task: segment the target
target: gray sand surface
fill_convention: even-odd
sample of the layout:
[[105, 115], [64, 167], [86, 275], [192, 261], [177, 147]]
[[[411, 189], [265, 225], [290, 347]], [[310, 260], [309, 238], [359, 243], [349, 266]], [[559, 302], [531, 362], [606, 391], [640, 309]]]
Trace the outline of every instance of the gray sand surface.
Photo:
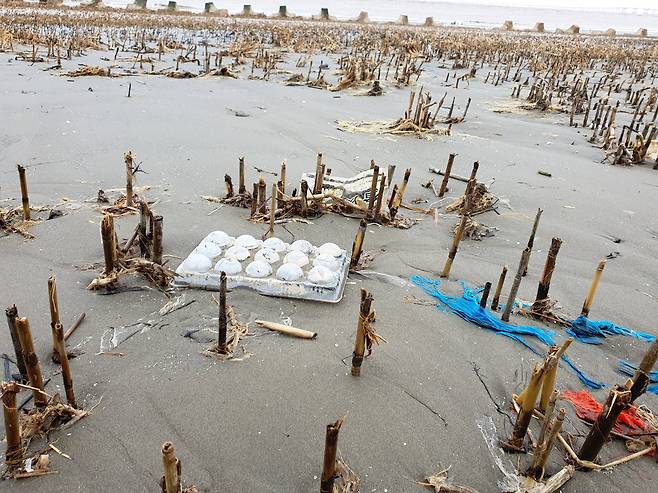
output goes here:
[[[57, 475], [0, 485], [6, 491], [157, 491], [161, 470], [160, 446], [171, 439], [182, 462], [184, 479], [205, 491], [317, 492], [326, 424], [347, 415], [338, 444], [343, 457], [362, 480], [362, 492], [423, 491], [413, 483], [448, 466], [455, 482], [493, 493], [501, 476], [477, 426], [491, 416], [500, 437], [511, 433], [510, 423], [498, 413], [471, 367], [476, 362], [494, 398], [505, 407], [523, 386], [537, 357], [519, 344], [428, 306], [403, 302], [406, 296], [430, 299], [406, 280], [414, 274], [436, 277], [445, 260], [456, 216], [426, 217], [409, 231], [369, 226], [365, 249], [380, 251], [370, 269], [395, 277], [396, 283], [351, 274], [342, 302], [335, 305], [263, 297], [248, 291], [233, 290], [228, 297], [242, 321], [291, 319], [295, 326], [319, 332], [315, 342], [288, 338], [255, 328], [243, 345], [252, 356], [242, 361], [217, 362], [199, 354], [210, 344], [182, 337], [188, 329], [202, 329], [209, 339], [216, 328], [216, 307], [209, 292], [185, 291], [189, 306], [163, 317], [157, 313], [167, 299], [155, 289], [104, 296], [84, 289], [96, 273], [75, 267], [102, 261], [96, 191], [124, 186], [123, 153], [130, 149], [147, 174], [138, 174], [137, 186], [151, 186], [145, 195], [164, 217], [165, 253], [184, 258], [207, 233], [216, 229], [259, 236], [268, 228], [246, 221], [247, 210], [207, 203], [200, 195], [223, 195], [225, 172], [237, 179], [238, 156], [246, 156], [249, 184], [259, 177], [253, 166], [274, 172], [287, 159], [289, 182], [296, 182], [303, 171], [313, 171], [316, 153], [321, 151], [334, 176], [350, 176], [368, 167], [371, 158], [384, 166], [396, 164], [398, 180], [407, 166], [413, 169], [406, 201], [419, 197], [434, 201], [432, 192], [420, 186], [431, 178], [428, 167], [444, 167], [449, 153], [458, 153], [454, 173], [467, 176], [474, 160], [480, 161], [479, 177], [507, 204], [477, 219], [498, 229], [494, 238], [462, 242], [446, 290], [459, 293], [458, 279], [477, 287], [497, 278], [503, 263], [515, 270], [538, 206], [544, 209], [529, 269], [518, 296], [531, 301], [552, 236], [564, 239], [550, 293], [571, 316], [578, 313], [599, 259], [616, 250], [622, 255], [609, 261], [590, 316], [658, 335], [658, 215], [658, 173], [647, 167], [617, 167], [601, 164], [602, 150], [591, 146], [565, 115], [493, 113], [494, 104], [507, 101], [512, 87], [483, 86], [481, 77], [447, 93], [457, 97], [459, 115], [468, 96], [474, 99], [466, 122], [454, 127], [452, 136], [428, 140], [340, 132], [334, 121], [396, 119], [408, 101], [408, 90], [388, 88], [385, 97], [372, 98], [242, 79], [67, 78], [0, 54], [0, 199], [20, 198], [15, 165], [27, 166], [32, 204], [54, 204], [66, 197], [75, 207], [66, 216], [34, 226], [32, 242], [13, 235], [0, 239], [0, 306], [15, 304], [30, 321], [46, 376], [57, 370], [49, 359], [50, 339], [46, 278], [56, 274], [63, 321], [66, 327], [84, 310], [88, 318], [70, 341], [85, 351], [72, 362], [76, 394], [86, 407], [99, 403], [90, 417], [51, 438], [72, 460], [50, 453]], [[643, 458], [606, 473], [580, 473], [564, 488], [564, 492], [654, 492], [658, 474], [654, 459]], [[610, 384], [624, 380], [613, 368], [621, 357], [638, 363], [648, 344], [620, 336], [607, 339], [600, 347], [575, 343], [569, 351], [575, 362], [592, 377]], [[361, 286], [373, 291], [378, 332], [387, 339], [364, 364], [361, 379], [348, 375]], [[327, 215], [308, 224], [290, 223], [276, 234], [286, 240], [304, 238], [317, 245], [330, 240], [349, 250], [359, 222], [336, 215]], [[102, 333], [140, 321], [151, 324], [116, 348], [125, 357], [98, 355]], [[446, 72], [433, 65], [419, 82], [440, 97]], [[138, 219], [130, 215], [117, 220], [120, 238], [128, 238]], [[582, 389], [573, 373], [561, 367], [558, 387]], [[1, 352], [12, 353], [8, 330], [0, 330]], [[605, 449], [605, 458], [623, 455], [624, 448], [616, 442]], [[565, 431], [587, 430], [575, 417], [565, 424]], [[465, 184], [452, 181], [449, 197], [461, 196]], [[639, 401], [658, 410], [658, 397], [650, 394]], [[564, 462], [554, 451], [549, 472], [555, 472]], [[58, 374], [46, 390], [64, 392]], [[96, 66], [101, 54], [90, 52], [84, 62]], [[618, 236], [624, 241], [616, 245], [604, 235]], [[552, 179], [536, 174], [539, 169], [552, 172]], [[145, 286], [137, 277], [125, 285]], [[245, 111], [249, 117], [237, 117], [232, 110]], [[606, 390], [593, 393], [601, 401]]]

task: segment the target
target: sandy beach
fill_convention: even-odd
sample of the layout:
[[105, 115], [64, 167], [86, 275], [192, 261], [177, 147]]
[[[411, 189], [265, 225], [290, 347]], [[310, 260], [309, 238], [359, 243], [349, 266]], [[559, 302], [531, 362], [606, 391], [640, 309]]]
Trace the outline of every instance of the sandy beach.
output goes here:
[[[367, 97], [370, 82], [340, 91], [284, 84], [291, 74], [316, 77], [322, 63], [330, 86], [338, 83], [339, 58], [351, 49], [295, 51], [293, 43], [264, 47], [281, 58], [266, 80], [247, 54], [239, 65], [229, 53], [221, 57], [237, 78], [204, 76], [182, 79], [162, 75], [165, 70], [203, 72], [202, 44], [198, 49], [200, 63], [175, 63], [185, 46], [207, 40], [213, 53], [230, 47], [221, 22], [253, 22], [219, 19], [217, 27], [178, 28], [180, 47], [143, 55], [132, 47], [140, 27], [131, 28], [131, 41], [116, 53], [109, 39], [67, 59], [62, 45], [61, 68], [40, 44], [41, 63], [31, 63], [32, 45], [17, 39], [0, 56], [0, 208], [14, 208], [22, 203], [16, 164], [26, 167], [31, 205], [60, 209], [64, 215], [30, 226], [31, 240], [14, 233], [0, 233], [0, 299], [4, 308], [14, 304], [29, 321], [49, 394], [64, 391], [58, 365], [53, 363], [46, 280], [56, 276], [62, 323], [66, 329], [84, 311], [87, 318], [67, 343], [82, 353], [70, 361], [78, 405], [94, 411], [72, 427], [31, 444], [36, 451], [53, 442], [70, 460], [50, 450], [52, 475], [0, 482], [5, 491], [158, 491], [162, 472], [161, 443], [171, 441], [182, 464], [183, 482], [204, 491], [306, 492], [319, 490], [326, 425], [345, 415], [338, 453], [361, 480], [360, 492], [422, 492], [416, 482], [448, 467], [451, 480], [483, 493], [497, 491], [502, 475], [485, 441], [489, 431], [502, 438], [512, 433], [511, 395], [524, 389], [533, 366], [544, 359], [513, 340], [463, 320], [409, 281], [414, 274], [438, 280], [460, 216], [444, 208], [464, 194], [466, 184], [452, 179], [443, 200], [422, 185], [433, 179], [437, 188], [442, 179], [428, 168], [444, 169], [450, 153], [456, 154], [452, 174], [468, 177], [475, 160], [480, 165], [477, 177], [499, 201], [476, 221], [496, 230], [491, 238], [463, 239], [443, 291], [460, 297], [460, 280], [477, 289], [498, 279], [502, 265], [509, 266], [504, 302], [539, 207], [543, 210], [528, 268], [516, 298], [532, 303], [552, 237], [563, 239], [550, 294], [565, 317], [578, 316], [600, 258], [609, 258], [589, 316], [657, 336], [658, 296], [658, 174], [651, 159], [636, 165], [610, 165], [601, 146], [589, 143], [590, 127], [569, 126], [569, 112], [528, 110], [511, 93], [517, 82], [491, 83], [499, 64], [477, 60], [477, 73], [455, 85], [455, 79], [469, 72], [471, 62], [457, 70], [448, 56], [423, 63], [418, 79], [400, 87], [382, 78], [383, 96]], [[114, 199], [126, 187], [124, 153], [130, 150], [143, 173], [135, 173], [135, 189], [164, 219], [164, 255], [174, 269], [210, 231], [261, 238], [269, 225], [249, 221], [250, 210], [204, 200], [202, 196], [225, 196], [225, 173], [237, 180], [239, 157], [244, 156], [248, 188], [262, 175], [270, 187], [285, 159], [289, 189], [298, 187], [302, 173], [314, 171], [319, 151], [333, 176], [350, 177], [376, 164], [396, 167], [395, 184], [410, 167], [411, 176], [403, 204], [437, 212], [425, 214], [402, 208], [399, 215], [418, 220], [409, 230], [369, 223], [364, 248], [375, 256], [367, 270], [349, 274], [342, 300], [335, 304], [262, 296], [250, 290], [230, 289], [227, 300], [250, 333], [241, 341], [237, 360], [223, 361], [201, 355], [217, 338], [217, 292], [181, 288], [165, 295], [139, 276], [125, 277], [114, 294], [86, 289], [103, 268], [97, 193], [102, 188]], [[465, 120], [452, 125], [449, 135], [415, 136], [350, 132], [339, 129], [338, 121], [394, 121], [406, 110], [410, 92], [422, 89], [448, 106], [455, 97], [454, 114], [461, 116], [471, 100]], [[617, 334], [596, 345], [573, 342], [568, 356], [587, 375], [610, 386], [627, 380], [614, 369], [621, 358], [638, 364], [651, 344]], [[651, 491], [658, 478], [655, 457], [641, 457], [606, 472], [578, 472], [561, 490], [567, 493]], [[275, 226], [275, 235], [287, 242], [304, 239], [318, 246], [331, 241], [349, 252], [360, 220], [329, 212], [319, 217]], [[373, 293], [377, 332], [386, 339], [364, 362], [360, 378], [349, 375], [362, 287]], [[626, 49], [645, 50], [648, 75], [633, 87], [655, 87], [657, 45], [652, 38], [637, 38]], [[257, 319], [289, 324], [319, 333], [315, 341], [291, 338], [257, 327]], [[582, 437], [589, 431], [567, 401], [562, 433]], [[129, 239], [140, 216], [115, 217], [118, 241]], [[572, 371], [560, 365], [557, 389], [585, 389]], [[511, 323], [550, 328], [562, 344], [566, 330], [513, 314]], [[614, 439], [602, 451], [603, 462], [628, 454], [622, 440]], [[113, 77], [65, 75], [82, 67], [110, 67]], [[563, 449], [554, 449], [546, 471], [552, 475], [565, 465]], [[162, 316], [159, 309], [178, 295], [191, 304]], [[269, 22], [252, 27], [257, 34], [288, 28], [289, 22]], [[627, 125], [631, 118], [623, 92], [610, 96], [623, 102], [617, 117]], [[9, 330], [0, 330], [1, 351], [14, 358]], [[658, 411], [658, 396], [647, 392], [636, 402]], [[520, 46], [538, 41], [527, 33], [508, 33]], [[613, 43], [609, 38], [573, 37], [569, 43]], [[323, 23], [311, 28], [332, 36], [337, 25]], [[156, 27], [147, 28], [151, 47], [157, 47]], [[609, 389], [591, 391], [600, 403]], [[601, 78], [601, 65], [590, 74], [592, 82]], [[490, 399], [474, 368], [474, 364], [492, 395]], [[501, 455], [516, 466], [518, 455]], [[525, 66], [520, 82], [533, 75]], [[494, 400], [511, 418], [497, 412]], [[31, 394], [23, 389], [19, 403]], [[489, 35], [475, 30], [474, 39]]]

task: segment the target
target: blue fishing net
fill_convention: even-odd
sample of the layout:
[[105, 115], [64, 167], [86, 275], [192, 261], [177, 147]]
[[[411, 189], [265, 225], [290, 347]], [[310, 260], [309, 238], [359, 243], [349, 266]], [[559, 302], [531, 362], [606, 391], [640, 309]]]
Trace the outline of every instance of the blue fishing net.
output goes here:
[[[621, 373], [632, 377], [639, 368], [626, 360], [619, 360], [617, 370]], [[647, 392], [658, 394], [658, 371], [651, 371], [649, 374], [650, 384], [647, 389]]]
[[619, 326], [609, 321], [603, 320], [598, 321], [590, 320], [586, 317], [582, 315], [570, 322], [571, 326], [566, 332], [580, 342], [590, 344], [601, 344], [603, 339], [608, 335], [621, 335], [633, 337], [644, 341], [651, 342], [657, 338], [654, 335]]
[[[555, 333], [550, 330], [528, 325], [514, 325], [505, 323], [485, 308], [480, 307], [478, 297], [475, 291], [462, 282], [463, 293], [461, 297], [448, 296], [439, 290], [441, 281], [427, 278], [417, 275], [411, 276], [411, 281], [431, 296], [439, 300], [442, 305], [436, 305], [440, 309], [446, 309], [456, 314], [465, 320], [486, 329], [492, 330], [499, 334], [510, 338], [520, 343], [539, 356], [544, 356], [543, 352], [536, 348], [527, 338], [533, 338], [548, 346], [555, 346]], [[561, 358], [586, 386], [593, 389], [598, 389], [605, 387], [603, 383], [590, 379], [565, 356]]]

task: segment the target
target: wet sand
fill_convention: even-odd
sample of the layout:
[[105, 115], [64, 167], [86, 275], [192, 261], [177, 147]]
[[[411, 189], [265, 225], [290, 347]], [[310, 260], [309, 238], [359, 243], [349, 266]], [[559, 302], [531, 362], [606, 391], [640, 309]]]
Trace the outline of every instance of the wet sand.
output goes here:
[[[162, 318], [157, 312], [168, 300], [152, 289], [105, 296], [84, 289], [96, 274], [75, 266], [102, 261], [96, 191], [124, 186], [123, 153], [130, 149], [146, 173], [137, 175], [137, 186], [151, 186], [144, 194], [164, 217], [164, 254], [184, 258], [207, 233], [216, 229], [260, 237], [268, 227], [247, 222], [248, 211], [205, 202], [200, 195], [223, 195], [225, 172], [237, 177], [238, 155], [246, 157], [248, 184], [259, 176], [253, 166], [275, 173], [285, 158], [291, 183], [313, 168], [319, 151], [335, 176], [349, 176], [368, 168], [372, 158], [382, 165], [396, 164], [398, 180], [407, 166], [413, 170], [406, 199], [436, 200], [421, 184], [434, 177], [427, 168], [444, 166], [449, 153], [458, 153], [454, 173], [467, 176], [474, 160], [481, 162], [479, 176], [501, 200], [497, 211], [477, 218], [498, 230], [494, 238], [462, 242], [446, 290], [459, 293], [458, 279], [477, 287], [496, 279], [503, 263], [515, 270], [538, 206], [544, 210], [529, 268], [518, 297], [532, 301], [551, 237], [564, 240], [550, 292], [568, 314], [578, 314], [599, 258], [617, 250], [622, 255], [609, 261], [590, 316], [657, 335], [658, 173], [647, 166], [625, 167], [600, 164], [604, 155], [560, 114], [494, 113], [495, 105], [509, 101], [510, 88], [482, 84], [483, 75], [458, 89], [442, 87], [447, 69], [428, 66], [419, 83], [436, 95], [456, 95], [459, 115], [468, 96], [473, 99], [466, 122], [453, 127], [453, 134], [428, 141], [412, 138], [339, 132], [334, 121], [396, 119], [408, 101], [408, 89], [387, 88], [385, 97], [371, 98], [241, 78], [176, 80], [159, 77], [87, 78], [69, 79], [1, 53], [0, 102], [3, 124], [0, 133], [0, 198], [21, 202], [15, 164], [27, 166], [32, 204], [53, 204], [65, 198], [75, 205], [64, 217], [35, 225], [31, 242], [14, 235], [0, 238], [0, 299], [4, 307], [15, 303], [30, 320], [44, 372], [49, 376], [57, 369], [49, 360], [50, 336], [46, 279], [57, 276], [60, 306], [65, 327], [85, 310], [87, 319], [70, 341], [85, 352], [71, 362], [78, 401], [97, 408], [73, 428], [52, 437], [72, 461], [50, 453], [56, 475], [2, 485], [13, 491], [156, 491], [161, 473], [160, 445], [171, 439], [183, 466], [183, 478], [205, 491], [317, 491], [326, 423], [347, 414], [338, 445], [343, 457], [362, 480], [361, 491], [421, 491], [413, 482], [449, 466], [453, 481], [486, 492], [495, 491], [500, 476], [477, 425], [491, 416], [501, 437], [512, 432], [508, 421], [497, 413], [471, 366], [476, 362], [495, 400], [507, 407], [512, 392], [519, 392], [538, 358], [518, 344], [429, 306], [405, 303], [406, 296], [430, 299], [407, 281], [414, 273], [437, 278], [450, 245], [455, 216], [443, 213], [436, 224], [429, 215], [408, 231], [369, 225], [365, 249], [379, 252], [370, 269], [393, 276], [394, 282], [351, 274], [342, 302], [334, 305], [265, 297], [235, 289], [228, 297], [242, 321], [291, 319], [295, 326], [319, 332], [316, 341], [297, 340], [255, 329], [244, 345], [251, 356], [243, 361], [217, 362], [199, 354], [210, 344], [182, 337], [188, 329], [201, 329], [209, 341], [216, 329], [216, 307], [209, 292], [189, 290], [184, 295], [195, 303]], [[562, 489], [566, 492], [646, 492], [658, 478], [653, 459], [642, 458], [607, 473], [580, 473]], [[614, 370], [618, 358], [639, 361], [648, 344], [617, 335], [600, 346], [572, 345], [571, 358], [590, 376], [610, 384], [624, 381]], [[348, 375], [361, 286], [373, 292], [378, 332], [387, 339], [365, 362], [360, 379]], [[317, 245], [330, 240], [349, 250], [359, 221], [331, 214], [304, 224], [290, 223], [276, 231], [283, 240], [306, 239]], [[140, 321], [152, 325], [115, 348], [126, 356], [97, 355], [104, 332]], [[560, 368], [557, 386], [579, 390], [583, 387], [568, 369]], [[132, 215], [118, 220], [120, 238], [128, 237], [138, 219]], [[12, 353], [8, 330], [0, 331], [2, 352]], [[106, 53], [89, 52], [83, 62], [95, 66]], [[462, 195], [464, 184], [451, 181], [449, 197]], [[587, 429], [574, 418], [564, 425], [567, 432]], [[621, 444], [610, 444], [605, 457], [623, 455]], [[554, 473], [564, 462], [554, 451], [549, 470]], [[640, 401], [656, 410], [658, 397], [649, 394]], [[46, 390], [64, 392], [57, 374]], [[79, 59], [64, 62], [64, 69], [76, 69]], [[538, 169], [552, 172], [551, 178], [537, 174]], [[126, 285], [145, 286], [137, 278]], [[614, 244], [605, 235], [623, 238]], [[603, 401], [605, 389], [593, 394]]]

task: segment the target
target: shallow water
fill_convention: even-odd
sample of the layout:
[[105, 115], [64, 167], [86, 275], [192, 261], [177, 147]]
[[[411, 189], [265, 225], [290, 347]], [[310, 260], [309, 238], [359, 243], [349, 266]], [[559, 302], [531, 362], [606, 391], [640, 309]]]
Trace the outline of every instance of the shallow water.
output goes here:
[[[639, 9], [635, 8], [588, 10], [574, 6], [572, 10], [552, 8], [513, 7], [418, 0], [363, 0], [357, 3], [346, 0], [327, 2], [327, 0], [252, 0], [252, 11], [271, 15], [279, 11], [279, 5], [286, 5], [289, 13], [306, 17], [318, 14], [323, 7], [328, 7], [331, 16], [339, 20], [355, 19], [361, 11], [367, 11], [371, 20], [380, 22], [395, 21], [402, 15], [407, 15], [410, 23], [423, 23], [426, 17], [433, 17], [435, 23], [485, 27], [498, 27], [506, 20], [512, 20], [517, 28], [531, 28], [538, 22], [544, 22], [546, 30], [565, 29], [574, 24], [579, 25], [583, 31], [603, 31], [612, 27], [620, 33], [634, 33], [641, 27], [648, 29], [650, 34], [658, 34], [658, 9]], [[225, 8], [232, 14], [241, 12], [244, 4], [249, 0], [219, 0], [214, 2], [217, 8]], [[198, 11], [202, 11], [206, 0], [178, 0], [178, 7]], [[166, 6], [168, 2], [164, 0], [148, 0], [148, 7], [153, 8], [161, 8]], [[105, 3], [112, 6], [123, 6], [133, 2], [129, 0], [106, 0]]]

